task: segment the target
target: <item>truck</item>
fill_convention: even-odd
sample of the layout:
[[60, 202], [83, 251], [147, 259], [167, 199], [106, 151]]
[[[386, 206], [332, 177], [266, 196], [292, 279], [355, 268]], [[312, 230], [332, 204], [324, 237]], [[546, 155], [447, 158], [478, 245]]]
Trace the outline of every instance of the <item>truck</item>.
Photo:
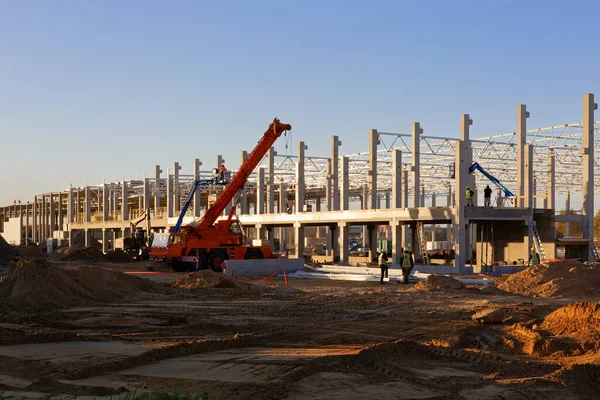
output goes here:
[[[268, 245], [247, 245], [244, 229], [240, 221], [235, 215], [235, 201], [226, 219], [218, 220], [221, 215], [237, 194], [245, 185], [250, 175], [278, 138], [291, 129], [291, 125], [282, 123], [279, 119], [275, 118], [246, 160], [231, 179], [211, 180], [201, 180], [195, 181], [182, 208], [177, 222], [169, 237], [166, 249], [165, 259], [172, 269], [178, 272], [209, 268], [217, 272], [222, 271], [223, 261], [230, 259], [260, 259], [273, 257], [272, 250]], [[221, 184], [225, 186], [213, 205], [207, 209], [202, 218], [197, 224], [192, 224], [182, 227], [182, 222], [195, 193], [202, 185]]]

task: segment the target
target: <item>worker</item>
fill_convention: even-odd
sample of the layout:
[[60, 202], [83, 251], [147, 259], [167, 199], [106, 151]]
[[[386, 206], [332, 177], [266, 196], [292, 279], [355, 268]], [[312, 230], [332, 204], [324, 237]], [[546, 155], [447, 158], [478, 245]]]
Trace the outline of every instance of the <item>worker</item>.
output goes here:
[[409, 282], [409, 278], [411, 271], [414, 266], [414, 262], [412, 256], [413, 255], [409, 252], [408, 248], [405, 248], [402, 256], [401, 263], [401, 267], [403, 275], [403, 280], [404, 284], [408, 284]]
[[530, 258], [529, 263], [530, 266], [539, 265], [540, 263], [540, 258], [538, 253], [536, 252], [534, 247], [532, 247], [531, 250]]
[[381, 249], [380, 252], [378, 259], [379, 267], [380, 265], [381, 275], [380, 284], [383, 285], [384, 283], [384, 277], [388, 279], [388, 267], [387, 263], [388, 259], [387, 255], [384, 250], [385, 249]]
[[466, 190], [465, 195], [467, 204], [465, 205], [469, 206], [473, 206], [473, 197], [475, 193], [469, 188], [471, 187], [467, 187]]
[[219, 169], [219, 181], [224, 182], [225, 180], [225, 173], [227, 170], [227, 169], [223, 163]]
[[484, 203], [485, 207], [490, 207], [490, 203], [491, 199], [492, 189], [491, 189], [488, 184], [484, 190]]

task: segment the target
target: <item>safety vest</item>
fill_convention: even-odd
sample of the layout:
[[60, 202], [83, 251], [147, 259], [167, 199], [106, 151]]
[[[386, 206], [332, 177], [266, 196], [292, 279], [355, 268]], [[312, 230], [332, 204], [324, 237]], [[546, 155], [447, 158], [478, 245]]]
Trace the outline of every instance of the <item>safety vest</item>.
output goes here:
[[471, 199], [472, 196], [471, 191], [470, 189], [467, 189], [465, 193], [466, 199]]
[[405, 268], [410, 268], [411, 266], [410, 254], [409, 253], [405, 253], [403, 254], [402, 267]]
[[538, 265], [539, 263], [539, 256], [536, 251], [531, 254], [531, 264], [534, 265]]
[[381, 253], [378, 259], [379, 265], [385, 266], [387, 265], [387, 261], [384, 253]]

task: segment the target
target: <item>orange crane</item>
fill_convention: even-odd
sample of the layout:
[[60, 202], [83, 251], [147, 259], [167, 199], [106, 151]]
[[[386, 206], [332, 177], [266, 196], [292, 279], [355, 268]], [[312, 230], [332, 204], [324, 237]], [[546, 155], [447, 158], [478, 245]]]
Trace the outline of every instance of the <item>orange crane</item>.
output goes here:
[[291, 129], [291, 125], [281, 123], [276, 117], [256, 146], [217, 199], [212, 207], [208, 209], [199, 223], [195, 226], [189, 225], [181, 228], [181, 222], [199, 186], [209, 184], [215, 184], [214, 180], [196, 181], [187, 198], [180, 215], [178, 222], [170, 236], [166, 252], [166, 260], [175, 271], [182, 272], [197, 269], [203, 269], [210, 268], [215, 271], [221, 271], [223, 261], [230, 259], [255, 259], [272, 258], [272, 249], [268, 246], [255, 246], [245, 245], [246, 238], [243, 227], [239, 220], [235, 217], [235, 205], [226, 220], [216, 221], [236, 195], [245, 185], [248, 178], [277, 139], [285, 132]]

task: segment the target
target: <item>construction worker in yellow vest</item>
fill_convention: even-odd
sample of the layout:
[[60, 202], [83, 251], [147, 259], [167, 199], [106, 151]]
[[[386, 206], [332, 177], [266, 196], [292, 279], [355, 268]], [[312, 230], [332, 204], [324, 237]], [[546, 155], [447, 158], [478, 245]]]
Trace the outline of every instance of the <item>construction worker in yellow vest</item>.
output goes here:
[[536, 252], [534, 247], [532, 247], [531, 250], [530, 258], [529, 263], [531, 266], [540, 264], [540, 258], [538, 253]]
[[473, 197], [475, 193], [469, 188], [471, 187], [467, 187], [465, 192], [466, 204], [468, 206], [473, 206]]
[[403, 280], [404, 284], [408, 284], [409, 283], [409, 279], [410, 273], [414, 265], [414, 262], [412, 258], [412, 254], [409, 252], [408, 248], [405, 248], [402, 256], [401, 263], [401, 267], [403, 274]]

